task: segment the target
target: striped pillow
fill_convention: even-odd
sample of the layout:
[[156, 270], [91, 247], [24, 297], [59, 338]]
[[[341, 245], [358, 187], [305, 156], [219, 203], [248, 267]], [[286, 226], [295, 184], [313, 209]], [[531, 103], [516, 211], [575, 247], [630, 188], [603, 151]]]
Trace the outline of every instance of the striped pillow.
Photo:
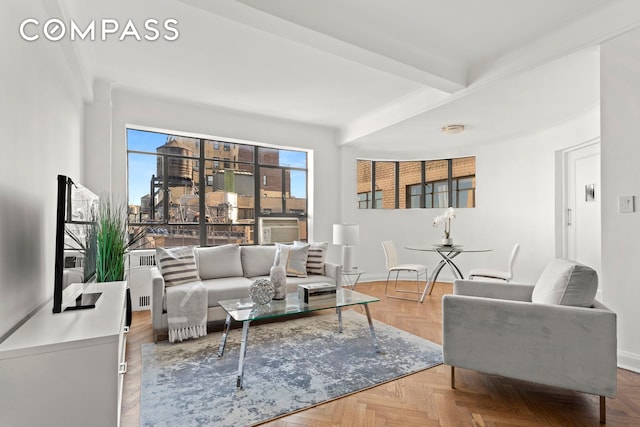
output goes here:
[[[328, 248], [328, 242], [315, 242], [310, 244], [307, 257], [307, 273], [310, 274], [324, 275], [325, 271], [324, 269], [326, 256]], [[306, 245], [307, 243], [296, 241], [293, 245]]]
[[164, 279], [166, 287], [174, 286], [199, 280], [198, 272], [194, 255], [193, 247], [189, 246], [184, 247], [164, 248], [156, 248], [156, 263]]

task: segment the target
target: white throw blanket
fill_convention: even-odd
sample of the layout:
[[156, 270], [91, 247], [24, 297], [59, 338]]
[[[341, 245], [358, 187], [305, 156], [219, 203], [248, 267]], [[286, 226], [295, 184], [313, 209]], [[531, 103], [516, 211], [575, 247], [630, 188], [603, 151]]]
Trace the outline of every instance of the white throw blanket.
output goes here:
[[167, 308], [169, 341], [173, 343], [177, 341], [180, 342], [186, 339], [192, 338], [196, 338], [207, 335], [207, 292], [205, 286], [199, 283], [168, 287], [166, 288]]

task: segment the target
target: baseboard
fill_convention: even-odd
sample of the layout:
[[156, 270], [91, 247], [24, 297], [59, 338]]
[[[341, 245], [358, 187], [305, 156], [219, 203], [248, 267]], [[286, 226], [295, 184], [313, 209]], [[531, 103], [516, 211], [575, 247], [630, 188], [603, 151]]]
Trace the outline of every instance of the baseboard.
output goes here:
[[619, 349], [617, 358], [618, 362], [618, 367], [624, 369], [639, 373], [640, 373], [640, 355], [633, 353], [620, 350]]
[[359, 283], [368, 282], [386, 281], [387, 276], [386, 275], [374, 274], [368, 274], [366, 273], [361, 276]]
[[[386, 272], [384, 275], [374, 273], [372, 274], [364, 273], [358, 283], [371, 282], [377, 282], [379, 281], [386, 282], [387, 278]], [[446, 283], [453, 283], [453, 278], [442, 275], [438, 277], [437, 282]], [[407, 281], [411, 281], [415, 280], [415, 275], [412, 276], [408, 275], [402, 276], [401, 274], [399, 280]], [[395, 275], [391, 276], [390, 281], [395, 280]], [[420, 277], [420, 281], [425, 281], [424, 276]]]

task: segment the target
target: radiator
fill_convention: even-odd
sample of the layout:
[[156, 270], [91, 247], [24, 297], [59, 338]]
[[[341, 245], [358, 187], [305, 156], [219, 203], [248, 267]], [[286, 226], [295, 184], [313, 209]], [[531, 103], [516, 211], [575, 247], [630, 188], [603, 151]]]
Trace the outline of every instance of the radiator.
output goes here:
[[132, 305], [132, 311], [150, 310], [151, 304], [151, 293], [152, 293], [150, 269], [156, 265], [155, 258], [155, 249], [146, 249], [144, 250], [136, 250], [128, 253], [127, 268], [127, 274], [125, 280], [127, 280], [131, 295]]

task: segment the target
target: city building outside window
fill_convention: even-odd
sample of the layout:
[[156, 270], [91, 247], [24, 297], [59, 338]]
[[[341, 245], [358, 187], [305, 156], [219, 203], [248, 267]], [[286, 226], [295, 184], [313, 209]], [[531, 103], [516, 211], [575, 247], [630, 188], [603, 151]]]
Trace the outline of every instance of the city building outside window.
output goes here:
[[[475, 156], [461, 158], [414, 161], [382, 161], [361, 159], [357, 159], [357, 186], [358, 208], [363, 209], [381, 209], [438, 208], [454, 207], [459, 208], [475, 208], [475, 191], [476, 187], [475, 164]], [[375, 201], [370, 197], [375, 192]]]
[[[191, 245], [209, 246], [229, 243], [257, 244], [256, 215], [292, 216], [299, 219], [301, 240], [307, 237], [307, 152], [276, 148], [266, 148], [256, 145], [212, 140], [131, 129], [127, 129], [128, 159], [128, 183], [129, 225], [132, 233], [144, 228], [146, 235], [146, 248]], [[228, 152], [224, 160], [224, 169], [220, 168], [220, 151]], [[262, 185], [260, 176], [269, 176], [268, 184]]]

